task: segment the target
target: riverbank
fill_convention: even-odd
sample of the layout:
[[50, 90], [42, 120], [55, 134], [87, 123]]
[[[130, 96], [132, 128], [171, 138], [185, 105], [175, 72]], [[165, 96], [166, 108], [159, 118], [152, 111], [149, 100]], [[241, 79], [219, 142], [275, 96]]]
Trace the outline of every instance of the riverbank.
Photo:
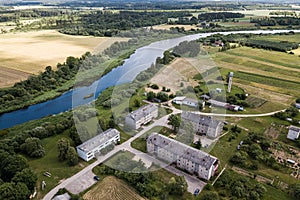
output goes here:
[[[104, 76], [119, 66], [121, 66], [131, 55], [135, 53], [135, 50], [139, 48], [147, 45], [154, 42], [166, 39], [170, 39], [175, 37], [182, 36], [181, 34], [175, 34], [166, 33], [160, 34], [155, 35], [155, 34], [144, 36], [143, 35], [137, 38], [135, 43], [131, 44], [129, 48], [117, 52], [115, 56], [111, 57], [103, 54], [102, 58], [105, 60], [97, 66], [94, 66], [87, 70], [83, 70], [79, 69], [78, 73], [72, 78], [66, 82], [61, 86], [49, 91], [47, 91], [40, 95], [29, 100], [24, 101], [21, 103], [16, 104], [12, 106], [4, 106], [4, 108], [0, 110], [0, 116], [5, 113], [9, 113], [16, 110], [25, 109], [30, 106], [51, 100], [56, 98], [75, 87], [80, 86], [87, 86]], [[7, 89], [2, 90], [8, 90]]]

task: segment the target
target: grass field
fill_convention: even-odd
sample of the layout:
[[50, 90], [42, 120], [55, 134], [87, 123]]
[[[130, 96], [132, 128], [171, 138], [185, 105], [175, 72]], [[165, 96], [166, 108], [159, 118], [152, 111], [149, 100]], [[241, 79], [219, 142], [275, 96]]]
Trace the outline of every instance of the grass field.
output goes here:
[[[65, 61], [67, 56], [73, 56], [78, 57], [88, 51], [97, 53], [102, 51], [116, 41], [127, 41], [127, 38], [107, 38], [101, 37], [79, 36], [75, 36], [65, 35], [53, 30], [42, 30], [44, 31], [12, 33], [4, 34], [0, 35], [0, 39], [1, 43], [0, 48], [0, 87], [8, 86], [20, 80], [18, 77], [10, 76], [9, 82], [6, 80], [8, 76], [6, 76], [7, 68], [14, 70], [21, 71], [15, 74], [29, 73], [27, 74], [36, 74], [44, 70], [45, 67], [50, 65], [55, 69], [57, 63]], [[27, 78], [23, 74], [22, 78]]]
[[123, 181], [113, 176], [110, 176], [106, 177], [101, 181], [92, 189], [87, 192], [83, 197], [84, 200], [144, 200], [144, 198], [143, 198], [137, 194], [135, 190]]
[[[65, 133], [48, 138], [41, 140], [43, 146], [44, 146], [46, 154], [45, 156], [39, 159], [32, 159], [28, 158], [29, 162], [29, 166], [34, 170], [38, 177], [38, 190], [37, 199], [43, 199], [41, 198], [61, 181], [73, 175], [82, 169], [89, 164], [80, 160], [79, 164], [73, 167], [68, 166], [67, 162], [59, 162], [58, 159], [57, 141], [62, 138], [68, 138], [68, 134], [66, 131]], [[40, 186], [43, 179], [47, 185], [46, 189], [42, 191]], [[42, 174], [47, 171], [53, 175], [51, 177], [47, 177]]]
[[230, 70], [235, 72], [233, 84], [240, 87], [253, 96], [265, 99], [265, 100], [287, 106], [292, 102], [294, 98], [300, 95], [299, 86], [300, 88], [300, 68], [299, 70], [300, 60], [297, 56], [279, 52], [244, 47], [234, 49], [224, 52], [220, 52], [212, 54], [213, 59], [221, 69], [222, 75], [226, 75]]

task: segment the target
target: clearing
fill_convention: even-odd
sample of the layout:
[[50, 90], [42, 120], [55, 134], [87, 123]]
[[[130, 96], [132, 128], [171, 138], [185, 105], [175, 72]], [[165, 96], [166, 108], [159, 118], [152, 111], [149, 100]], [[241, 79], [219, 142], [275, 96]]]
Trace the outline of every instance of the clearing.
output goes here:
[[[113, 43], [117, 41], [127, 41], [129, 38], [110, 38], [102, 37], [80, 36], [73, 36], [62, 34], [54, 30], [43, 30], [43, 31], [12, 33], [4, 34], [0, 35], [0, 58], [1, 56], [0, 65], [0, 80], [9, 79], [1, 82], [0, 87], [12, 85], [20, 80], [28, 76], [23, 74], [20, 79], [20, 73], [36, 74], [44, 70], [45, 67], [50, 65], [55, 69], [57, 63], [65, 61], [68, 56], [73, 56], [78, 57], [88, 51], [98, 53], [109, 47]], [[8, 68], [13, 70], [22, 71], [17, 73], [16, 77], [12, 76], [7, 76]]]
[[[184, 83], [185, 87], [190, 85], [193, 86], [197, 85], [197, 81], [193, 81], [192, 78], [197, 74], [202, 73], [215, 66], [213, 62], [209, 59], [208, 59], [204, 56], [199, 56], [199, 58], [177, 58], [170, 64], [162, 68], [150, 81], [150, 83], [156, 84], [162, 87], [164, 86], [165, 87], [171, 89], [170, 93], [174, 93], [179, 90], [183, 88], [181, 86], [181, 82]], [[152, 91], [156, 93], [159, 90], [153, 90], [150, 88], [146, 88], [147, 92]]]
[[100, 182], [92, 189], [86, 193], [83, 197], [84, 200], [136, 200], [144, 200], [144, 198], [143, 198], [137, 194], [137, 193], [133, 188], [129, 186], [123, 181], [113, 176], [109, 176], [107, 177], [106, 177]]

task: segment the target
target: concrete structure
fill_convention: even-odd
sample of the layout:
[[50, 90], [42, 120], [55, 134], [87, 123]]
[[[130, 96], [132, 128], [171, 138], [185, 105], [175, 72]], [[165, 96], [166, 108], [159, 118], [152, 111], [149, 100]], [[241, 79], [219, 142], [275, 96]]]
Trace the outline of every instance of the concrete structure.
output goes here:
[[222, 133], [223, 128], [224, 124], [222, 121], [217, 120], [210, 116], [206, 116], [197, 114], [190, 112], [182, 112], [181, 117], [182, 121], [186, 121], [187, 122], [192, 123], [194, 129], [196, 133], [201, 135], [205, 135], [211, 138], [215, 138], [221, 135]]
[[106, 147], [111, 144], [116, 144], [119, 140], [120, 142], [120, 133], [118, 130], [114, 129], [108, 129], [107, 131], [103, 132], [92, 138], [88, 140], [82, 144], [76, 147], [77, 151], [79, 157], [86, 161], [88, 161], [92, 159], [98, 154], [100, 154], [100, 150]]
[[182, 103], [184, 104], [182, 105], [186, 105], [191, 107], [195, 107], [195, 108], [199, 107], [198, 100], [189, 98], [185, 98]]
[[149, 104], [147, 105], [142, 107], [128, 114], [125, 119], [125, 124], [129, 127], [133, 129], [138, 129], [143, 125], [148, 123], [153, 120], [153, 119], [158, 117], [158, 106], [157, 106], [153, 104]]
[[288, 133], [287, 138], [293, 140], [297, 140], [299, 138], [300, 132], [300, 128], [295, 126], [290, 126], [289, 129]]
[[234, 73], [232, 72], [230, 72], [228, 76], [228, 93], [232, 92], [231, 91], [233, 78]]
[[156, 133], [152, 133], [147, 139], [147, 149], [148, 153], [152, 154], [163, 160], [167, 161], [171, 164], [175, 164], [179, 168], [187, 171], [192, 174], [194, 174], [203, 179], [208, 180], [214, 175], [218, 168], [218, 159], [202, 151], [196, 149], [189, 146], [167, 137]]

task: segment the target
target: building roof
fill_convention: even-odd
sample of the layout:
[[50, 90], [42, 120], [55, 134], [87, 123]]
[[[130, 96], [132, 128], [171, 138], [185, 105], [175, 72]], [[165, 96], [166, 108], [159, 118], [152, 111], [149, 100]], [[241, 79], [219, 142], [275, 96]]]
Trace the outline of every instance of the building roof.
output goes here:
[[216, 128], [220, 125], [218, 124], [222, 124], [222, 122], [218, 120], [217, 120], [210, 116], [206, 116], [198, 114], [192, 112], [188, 112], [184, 111], [181, 115], [182, 120], [185, 120], [193, 122], [198, 124], [199, 123], [203, 125], [204, 125], [208, 126], [212, 128]]
[[224, 102], [222, 102], [214, 100], [210, 99], [212, 100], [207, 101], [210, 103], [215, 106], [224, 107], [225, 107], [229, 104], [228, 103]]
[[185, 98], [184, 101], [192, 103], [198, 104], [198, 100], [197, 99]]
[[155, 105], [153, 104], [150, 104], [146, 105], [128, 114], [127, 117], [129, 117], [137, 121], [150, 113], [154, 112], [154, 111], [159, 108]]
[[300, 108], [300, 103], [297, 103], [295, 104], [296, 108]]
[[120, 132], [118, 130], [114, 129], [109, 129], [104, 132], [103, 132], [92, 138], [86, 141], [82, 144], [76, 147], [79, 149], [85, 152], [88, 152], [105, 143], [114, 137], [120, 134]]
[[289, 128], [290, 132], [292, 130], [293, 131], [300, 132], [300, 127], [292, 126], [290, 126]]
[[207, 95], [203, 94], [205, 95], [201, 95], [201, 98], [206, 99], [210, 99], [211, 97]]
[[180, 142], [167, 137], [159, 134], [157, 133], [153, 133], [147, 138], [147, 142], [150, 142], [157, 146], [175, 154], [179, 156], [189, 160], [202, 166], [208, 169], [218, 160], [217, 158], [212, 156], [205, 152], [198, 150]]
[[172, 100], [175, 101], [182, 101], [187, 97], [183, 96], [179, 96], [177, 97], [176, 97]]

